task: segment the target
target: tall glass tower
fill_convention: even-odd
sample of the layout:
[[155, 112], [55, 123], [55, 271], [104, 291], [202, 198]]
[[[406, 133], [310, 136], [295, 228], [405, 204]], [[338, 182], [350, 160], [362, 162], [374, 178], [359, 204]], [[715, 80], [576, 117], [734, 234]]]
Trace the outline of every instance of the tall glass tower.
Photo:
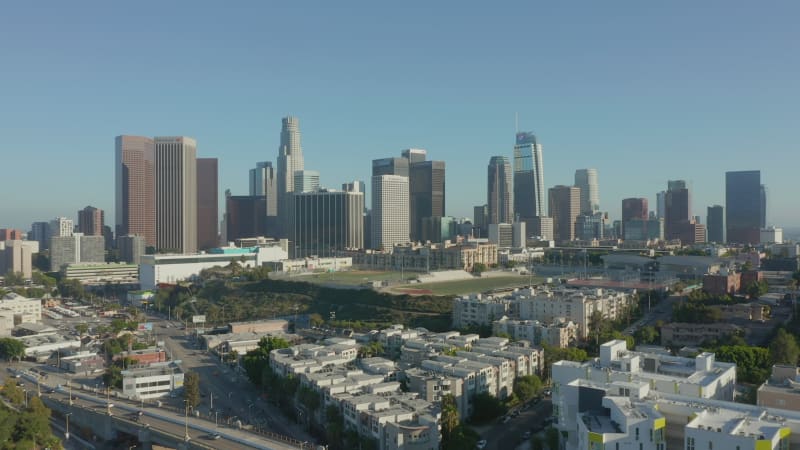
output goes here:
[[488, 168], [488, 175], [487, 198], [489, 224], [509, 223], [513, 223], [512, 194], [512, 179], [511, 166], [508, 160], [505, 156], [491, 156]]
[[751, 244], [758, 244], [760, 240], [760, 230], [763, 220], [764, 198], [760, 175], [760, 171], [738, 171], [726, 172], [726, 194], [725, 215], [726, 239], [728, 243]]
[[296, 171], [302, 171], [304, 167], [304, 161], [301, 143], [301, 136], [299, 128], [299, 119], [289, 116], [282, 119], [282, 125], [278, 158], [277, 182], [278, 192], [278, 211], [280, 226], [280, 237], [286, 237], [289, 229], [291, 194], [294, 190], [294, 175]]
[[533, 133], [527, 132], [516, 133], [516, 143], [514, 149], [514, 166], [513, 189], [514, 211], [523, 220], [546, 215], [544, 189], [542, 147]]

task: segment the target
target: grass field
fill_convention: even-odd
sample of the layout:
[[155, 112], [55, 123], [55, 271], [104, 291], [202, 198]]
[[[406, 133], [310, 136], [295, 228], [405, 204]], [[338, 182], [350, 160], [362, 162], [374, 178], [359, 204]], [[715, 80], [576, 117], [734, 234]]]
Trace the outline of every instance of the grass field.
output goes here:
[[[392, 287], [389, 291], [393, 293], [402, 293], [423, 295], [427, 294], [432, 295], [456, 295], [489, 291], [495, 289], [519, 287], [527, 286], [531, 283], [531, 279], [527, 276], [514, 275], [516, 276], [509, 276], [485, 278], [478, 278], [466, 280], [448, 281], [433, 283], [427, 283], [397, 286]], [[535, 284], [543, 281], [541, 278], [533, 277], [532, 282]]]
[[[294, 276], [288, 279], [295, 281], [305, 281], [320, 284], [338, 284], [350, 286], [358, 286], [366, 282], [389, 280], [400, 280], [401, 276], [401, 272], [381, 271], [343, 271], [334, 273], [318, 273], [309, 275]], [[414, 278], [416, 274], [407, 272], [403, 274], [405, 278]]]

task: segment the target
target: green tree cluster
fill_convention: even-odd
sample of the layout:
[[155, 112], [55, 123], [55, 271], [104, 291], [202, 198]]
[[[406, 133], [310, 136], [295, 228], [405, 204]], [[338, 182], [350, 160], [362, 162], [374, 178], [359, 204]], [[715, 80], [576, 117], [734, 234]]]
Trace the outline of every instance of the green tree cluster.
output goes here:
[[260, 340], [257, 348], [246, 353], [242, 360], [242, 364], [250, 381], [262, 387], [272, 374], [269, 364], [269, 355], [272, 350], [289, 347], [289, 342], [284, 339], [276, 337], [265, 337]]
[[475, 395], [473, 399], [473, 411], [471, 419], [472, 422], [478, 424], [483, 424], [491, 421], [503, 415], [507, 412], [507, 408], [503, 402], [496, 397], [488, 393], [484, 392]]
[[38, 397], [32, 397], [28, 403], [28, 407], [20, 411], [15, 411], [0, 404], [0, 450], [41, 448], [63, 449], [61, 442], [52, 434], [49, 421], [51, 412], [41, 401]]
[[184, 374], [184, 399], [189, 408], [195, 408], [200, 402], [200, 377], [198, 373], [189, 371]]
[[800, 349], [794, 336], [786, 331], [784, 328], [780, 328], [770, 344], [769, 351], [773, 364], [782, 364], [796, 366], [800, 355]]
[[539, 377], [535, 375], [529, 375], [527, 376], [518, 377], [515, 381], [513, 390], [518, 399], [524, 403], [539, 395], [542, 389], [542, 383]]
[[673, 305], [672, 318], [672, 322], [693, 323], [714, 323], [721, 321], [721, 313], [719, 309], [710, 306], [703, 303], [688, 301]]
[[24, 285], [25, 279], [24, 275], [20, 272], [14, 272], [10, 270], [4, 276], [4, 280], [5, 286], [11, 287], [16, 286], [20, 286]]
[[8, 361], [12, 361], [15, 359], [19, 361], [25, 356], [25, 346], [21, 341], [11, 338], [0, 338], [0, 357]]
[[737, 366], [737, 380], [747, 383], [761, 383], [767, 379], [770, 373], [771, 367], [771, 356], [769, 350], [761, 347], [738, 345], [732, 346], [727, 345], [712, 349], [706, 349], [715, 353], [715, 357], [718, 361], [735, 363]]

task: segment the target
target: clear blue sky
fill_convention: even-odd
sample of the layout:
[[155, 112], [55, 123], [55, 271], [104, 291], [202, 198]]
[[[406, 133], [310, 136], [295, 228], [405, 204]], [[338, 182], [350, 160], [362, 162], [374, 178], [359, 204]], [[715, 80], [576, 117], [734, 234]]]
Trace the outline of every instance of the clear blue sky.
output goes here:
[[595, 167], [599, 170], [601, 207], [618, 218], [622, 197], [647, 196], [655, 208], [655, 192], [666, 188], [667, 179], [687, 179], [692, 183], [694, 213], [704, 217], [706, 205], [724, 202], [724, 171], [759, 168], [769, 191], [769, 223], [800, 226], [797, 190], [800, 77], [800, 6], [798, 2], [707, 1], [643, 2], [638, 0], [611, 2], [407, 2], [201, 2], [197, 1], [109, 2], [16, 2], [3, 5], [0, 19], [0, 225], [27, 229], [32, 221], [63, 215], [74, 217], [78, 209], [90, 204], [105, 209], [108, 224], [113, 222], [114, 135], [189, 135], [198, 140], [198, 155], [220, 158], [220, 192], [247, 193], [247, 170], [259, 160], [276, 160], [281, 116], [291, 114], [300, 117], [306, 168], [320, 170], [323, 184], [333, 188], [350, 179], [368, 180], [371, 159], [399, 154], [402, 148], [420, 147], [447, 163], [447, 214], [471, 217], [472, 205], [486, 202], [486, 166], [491, 155], [512, 155], [515, 111], [522, 129], [536, 132], [544, 148], [545, 185], [571, 184], [576, 168]]

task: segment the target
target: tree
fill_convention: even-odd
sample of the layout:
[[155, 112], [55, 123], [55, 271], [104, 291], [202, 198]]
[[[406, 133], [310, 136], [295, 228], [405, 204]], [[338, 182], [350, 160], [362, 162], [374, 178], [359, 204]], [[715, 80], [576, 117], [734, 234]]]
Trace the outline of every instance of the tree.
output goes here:
[[654, 344], [658, 342], [659, 338], [659, 334], [655, 327], [651, 326], [646, 326], [641, 328], [636, 331], [634, 336], [637, 343], [646, 344]]
[[250, 351], [242, 358], [242, 364], [249, 379], [255, 384], [260, 386], [265, 384], [265, 378], [270, 374], [269, 365], [269, 355], [272, 350], [277, 349], [285, 348], [289, 347], [289, 343], [285, 339], [274, 337], [264, 337], [259, 342], [258, 348]]
[[6, 379], [3, 385], [3, 395], [13, 404], [19, 405], [23, 403], [24, 398], [24, 394], [22, 390], [17, 385], [17, 381], [13, 378], [6, 378]]
[[770, 344], [769, 350], [772, 361], [775, 364], [787, 364], [793, 366], [797, 365], [800, 354], [800, 349], [794, 337], [785, 330], [786, 329], [780, 328], [775, 337]]
[[522, 402], [526, 402], [539, 395], [542, 388], [542, 383], [538, 376], [534, 375], [530, 375], [517, 378], [514, 384], [514, 393]]
[[550, 427], [545, 431], [545, 440], [549, 449], [551, 450], [555, 450], [559, 449], [560, 435], [559, 431], [556, 428]]
[[193, 408], [199, 404], [200, 400], [200, 376], [195, 372], [187, 372], [184, 376], [184, 399], [186, 400], [188, 407]]
[[448, 445], [456, 430], [460, 423], [460, 420], [457, 406], [453, 395], [449, 394], [443, 396], [441, 402], [441, 418], [442, 440], [442, 444], [445, 449], [450, 448]]
[[75, 331], [78, 332], [81, 337], [87, 333], [89, 328], [88, 324], [84, 323], [79, 323], [75, 325]]
[[531, 450], [544, 450], [544, 443], [541, 437], [537, 436], [533, 436], [531, 440], [531, 444], [530, 446]]
[[471, 418], [474, 423], [485, 423], [495, 419], [506, 413], [507, 409], [502, 401], [486, 392], [482, 392], [474, 396], [473, 401], [473, 413]]
[[481, 263], [474, 263], [473, 265], [472, 272], [473, 274], [477, 274], [479, 275], [487, 270], [487, 266], [485, 264]]
[[756, 281], [752, 282], [748, 287], [747, 285], [746, 291], [747, 295], [751, 298], [758, 298], [763, 295], [767, 293], [769, 289], [768, 284], [765, 280]]
[[13, 361], [14, 359], [21, 360], [25, 355], [25, 346], [21, 341], [11, 338], [0, 338], [0, 357], [8, 361]]
[[318, 327], [324, 324], [324, 320], [320, 314], [316, 313], [313, 313], [309, 315], [309, 320], [312, 327]]
[[10, 270], [10, 271], [6, 273], [4, 277], [4, 281], [6, 286], [20, 286], [24, 284], [25, 280], [24, 275], [20, 272], [14, 272]]
[[62, 279], [58, 284], [57, 288], [59, 292], [62, 297], [73, 298], [79, 299], [85, 297], [85, 291], [83, 286], [80, 281], [74, 279], [70, 280]]

